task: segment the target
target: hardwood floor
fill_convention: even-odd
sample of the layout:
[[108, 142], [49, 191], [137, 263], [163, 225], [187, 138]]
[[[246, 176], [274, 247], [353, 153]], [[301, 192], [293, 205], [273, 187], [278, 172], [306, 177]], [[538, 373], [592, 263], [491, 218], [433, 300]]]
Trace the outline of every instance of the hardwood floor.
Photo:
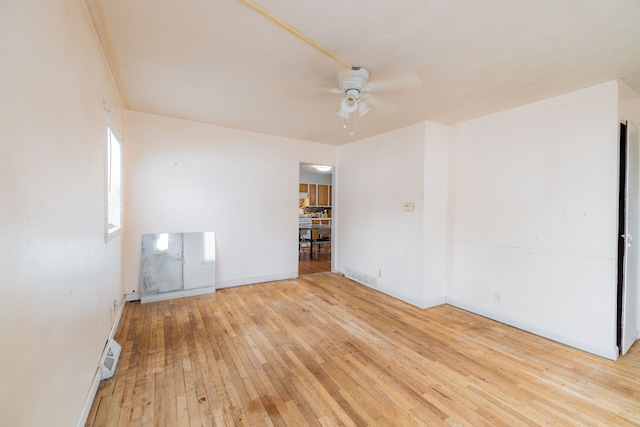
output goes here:
[[434, 426], [441, 425], [490, 426], [551, 425], [625, 426], [640, 425], [640, 344], [636, 343], [625, 357], [615, 363], [556, 343], [446, 305], [424, 311], [333, 274], [319, 274], [283, 281], [222, 289], [213, 294], [145, 304], [127, 303], [116, 339], [122, 346], [122, 355], [114, 377], [101, 383], [86, 426], [264, 426], [334, 426]]
[[321, 254], [316, 258], [311, 258], [307, 250], [307, 253], [302, 253], [299, 258], [298, 267], [298, 273], [300, 276], [304, 275], [322, 273], [331, 271], [331, 254]]

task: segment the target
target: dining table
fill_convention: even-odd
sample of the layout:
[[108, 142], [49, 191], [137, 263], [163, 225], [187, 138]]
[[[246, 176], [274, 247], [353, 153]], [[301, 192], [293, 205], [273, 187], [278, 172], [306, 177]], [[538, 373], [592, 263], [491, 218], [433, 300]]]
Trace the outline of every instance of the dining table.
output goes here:
[[[300, 225], [299, 228], [300, 235], [309, 230], [311, 245], [311, 257], [313, 260], [314, 247], [316, 247], [316, 254], [315, 258], [317, 259], [320, 245], [318, 239], [314, 237], [313, 231], [328, 231], [329, 237], [331, 232], [331, 226], [322, 224], [311, 224], [307, 225]], [[322, 244], [326, 244], [326, 239], [322, 239]], [[317, 235], [320, 233], [314, 233]], [[330, 243], [330, 237], [329, 238]]]

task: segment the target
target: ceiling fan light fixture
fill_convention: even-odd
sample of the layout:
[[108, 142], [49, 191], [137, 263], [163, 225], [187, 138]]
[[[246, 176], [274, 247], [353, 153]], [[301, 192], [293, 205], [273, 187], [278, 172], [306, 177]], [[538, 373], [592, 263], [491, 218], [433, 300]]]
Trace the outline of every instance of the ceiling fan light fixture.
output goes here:
[[360, 101], [358, 104], [358, 108], [359, 116], [361, 117], [365, 115], [370, 109], [370, 106], [367, 105], [365, 101], [361, 100]]
[[350, 94], [346, 94], [348, 95], [341, 101], [341, 109], [345, 111], [347, 113], [351, 113], [355, 111], [358, 107], [358, 101], [356, 97]]
[[349, 122], [350, 130], [350, 135], [354, 135], [354, 115], [350, 115], [358, 110], [358, 114], [361, 118], [368, 112], [370, 108], [366, 102], [361, 98], [361, 92], [368, 89], [366, 85], [369, 75], [368, 71], [361, 67], [354, 67], [344, 70], [339, 75], [340, 89], [345, 95], [340, 103], [340, 107], [336, 113], [343, 118], [343, 128], [348, 128], [347, 122]]
[[343, 118], [343, 119], [347, 119], [349, 114], [348, 112], [344, 111], [344, 110], [341, 105], [341, 107], [336, 111], [336, 114]]

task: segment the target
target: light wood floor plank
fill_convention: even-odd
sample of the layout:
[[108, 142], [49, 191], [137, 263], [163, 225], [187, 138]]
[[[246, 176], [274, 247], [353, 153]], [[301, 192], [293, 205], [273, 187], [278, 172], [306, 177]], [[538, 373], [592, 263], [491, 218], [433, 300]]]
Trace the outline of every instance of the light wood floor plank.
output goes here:
[[298, 268], [298, 274], [301, 276], [311, 274], [325, 273], [331, 271], [331, 253], [327, 254], [323, 254], [316, 258], [310, 258], [309, 254], [305, 254], [299, 257]]
[[116, 339], [122, 346], [121, 359], [114, 377], [101, 382], [86, 426], [304, 426], [424, 426], [605, 425], [628, 426], [640, 425], [640, 344], [635, 344], [627, 355], [615, 363], [446, 305], [424, 311], [333, 274], [314, 274], [290, 280], [223, 289], [213, 294], [145, 304], [127, 303]]

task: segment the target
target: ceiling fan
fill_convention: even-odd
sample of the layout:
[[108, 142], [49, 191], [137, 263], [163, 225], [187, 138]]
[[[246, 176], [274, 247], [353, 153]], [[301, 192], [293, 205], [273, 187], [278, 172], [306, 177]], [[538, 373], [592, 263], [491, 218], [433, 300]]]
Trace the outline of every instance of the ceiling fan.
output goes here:
[[336, 55], [258, 5], [251, 0], [239, 0], [243, 3], [274, 22], [281, 27], [346, 67], [338, 74], [339, 88], [331, 89], [332, 93], [345, 94], [336, 113], [344, 119], [343, 127], [347, 129], [347, 120], [351, 117], [351, 134], [353, 134], [353, 113], [357, 112], [360, 117], [364, 116], [370, 109], [370, 105], [383, 110], [390, 110], [372, 96], [371, 92], [391, 89], [395, 90], [422, 85], [422, 78], [415, 70], [409, 69], [402, 73], [375, 79], [374, 83], [369, 83], [370, 73], [366, 68], [359, 66], [349, 66], [346, 62]]
[[334, 88], [329, 92], [344, 95], [336, 112], [344, 120], [343, 127], [347, 129], [347, 120], [351, 119], [351, 126], [353, 135], [353, 117], [356, 112], [361, 118], [373, 107], [384, 112], [389, 113], [396, 109], [379, 100], [377, 93], [390, 90], [397, 91], [422, 86], [422, 78], [416, 71], [410, 68], [400, 72], [387, 73], [370, 81], [370, 73], [365, 67], [351, 67], [342, 70], [338, 75], [339, 88]]
[[367, 69], [360, 67], [351, 67], [340, 72], [338, 76], [340, 88], [332, 90], [332, 92], [343, 93], [344, 97], [341, 101], [337, 114], [347, 120], [349, 115], [357, 110], [360, 117], [364, 116], [370, 109], [369, 105], [365, 102], [363, 92], [371, 89], [367, 85], [370, 74]]

